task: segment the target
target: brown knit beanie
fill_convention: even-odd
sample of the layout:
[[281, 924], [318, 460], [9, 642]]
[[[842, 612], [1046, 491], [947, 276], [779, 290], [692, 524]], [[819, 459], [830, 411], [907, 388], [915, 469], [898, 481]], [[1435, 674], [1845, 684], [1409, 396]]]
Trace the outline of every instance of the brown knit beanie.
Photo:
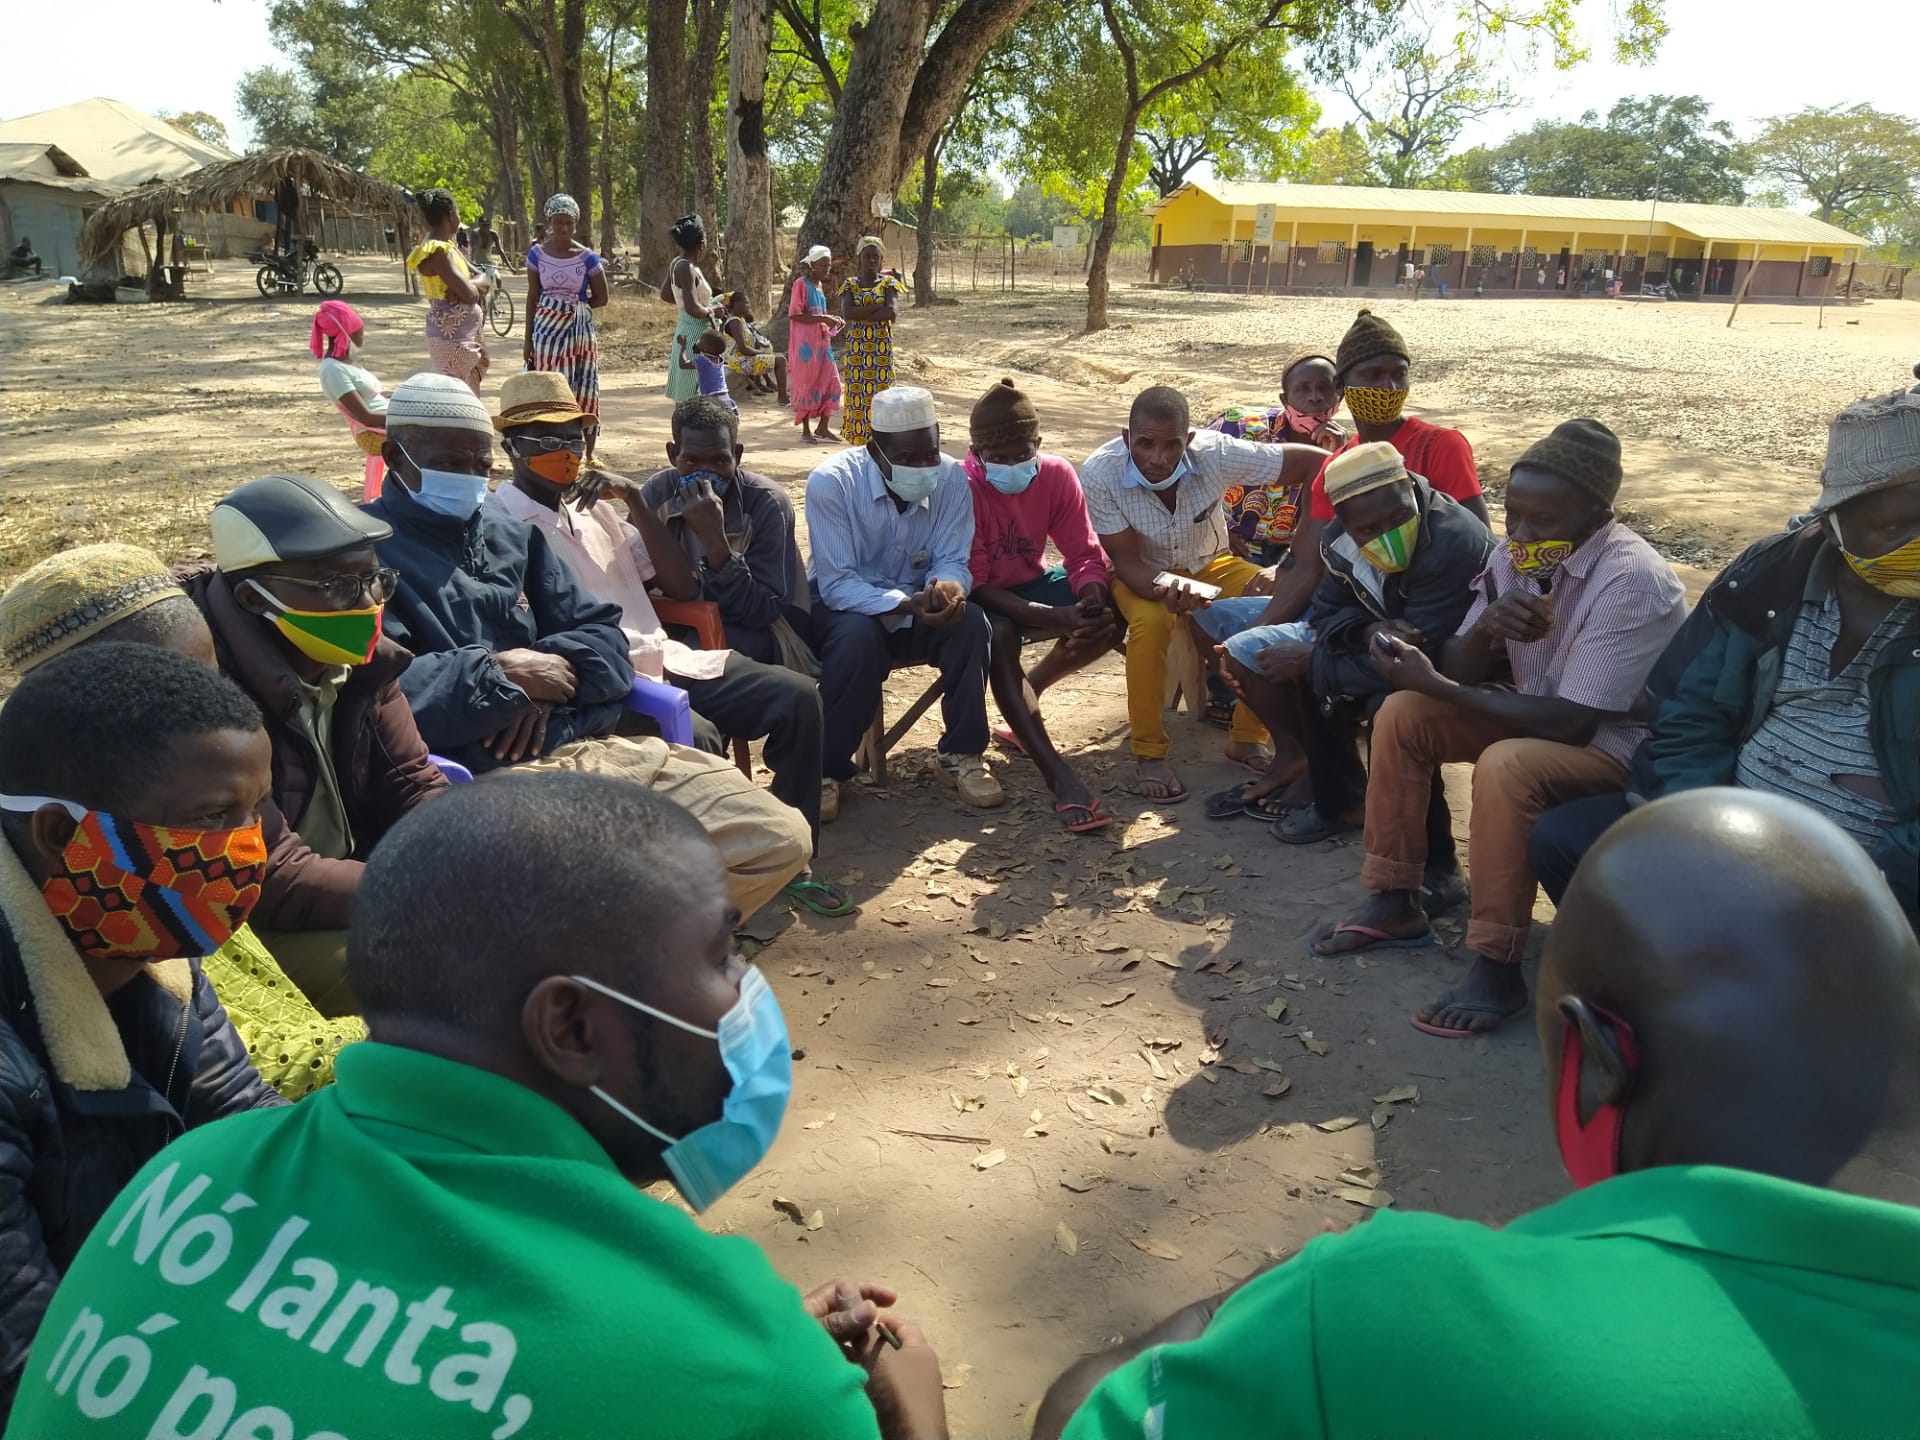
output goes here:
[[1623, 476], [1620, 441], [1614, 432], [1595, 419], [1579, 418], [1560, 423], [1548, 436], [1534, 443], [1518, 458], [1513, 468], [1528, 467], [1545, 470], [1587, 491], [1610, 507], [1618, 494]]
[[1015, 386], [1010, 378], [1003, 378], [986, 392], [973, 408], [970, 415], [970, 440], [975, 447], [989, 447], [1018, 440], [1037, 441], [1041, 435], [1037, 410], [1031, 399]]
[[1390, 322], [1367, 309], [1361, 309], [1341, 341], [1336, 354], [1336, 376], [1343, 381], [1351, 368], [1361, 362], [1383, 354], [1411, 361], [1404, 339]]

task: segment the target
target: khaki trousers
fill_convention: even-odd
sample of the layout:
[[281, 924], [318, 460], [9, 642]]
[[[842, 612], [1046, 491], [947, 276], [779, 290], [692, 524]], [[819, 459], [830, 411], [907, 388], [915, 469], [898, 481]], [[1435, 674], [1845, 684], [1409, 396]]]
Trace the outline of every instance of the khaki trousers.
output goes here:
[[643, 784], [689, 811], [716, 845], [726, 866], [730, 895], [743, 918], [751, 916], [808, 866], [812, 848], [809, 824], [800, 812], [759, 789], [725, 758], [651, 738], [604, 737], [569, 743], [544, 756], [488, 772], [482, 779], [528, 773], [575, 772], [603, 775]]
[[[1116, 578], [1111, 585], [1115, 603], [1127, 623], [1125, 655], [1126, 688], [1132, 752], [1137, 759], [1163, 759], [1170, 751], [1170, 741], [1164, 720], [1167, 661], [1176, 617], [1160, 601], [1138, 595]], [[1192, 577], [1221, 587], [1224, 595], [1239, 597], [1261, 568], [1232, 554], [1222, 554], [1194, 573]], [[1244, 702], [1235, 704], [1230, 732], [1232, 740], [1263, 743], [1270, 737]]]
[[1515, 734], [1505, 726], [1446, 701], [1402, 690], [1389, 697], [1373, 721], [1367, 788], [1362, 884], [1373, 891], [1420, 891], [1427, 857], [1426, 815], [1434, 772], [1443, 763], [1474, 762], [1468, 854], [1472, 902], [1466, 944], [1473, 951], [1499, 963], [1519, 963], [1528, 937], [1538, 882], [1528, 862], [1526, 840], [1535, 820], [1550, 807], [1624, 789], [1626, 766], [1591, 746], [1577, 747]]

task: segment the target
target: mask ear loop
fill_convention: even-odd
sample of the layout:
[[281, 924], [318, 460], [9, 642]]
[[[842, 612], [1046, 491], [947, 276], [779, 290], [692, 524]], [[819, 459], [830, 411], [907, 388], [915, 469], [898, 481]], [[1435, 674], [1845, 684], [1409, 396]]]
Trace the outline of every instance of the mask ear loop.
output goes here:
[[1595, 1021], [1608, 1028], [1626, 1073], [1626, 1090], [1615, 1100], [1601, 1104], [1590, 1119], [1582, 1121], [1579, 1114], [1579, 1080], [1585, 1044], [1579, 1021], [1571, 1014], [1566, 1017], [1560, 1077], [1556, 1103], [1556, 1129], [1563, 1160], [1575, 1185], [1582, 1188], [1618, 1174], [1625, 1108], [1631, 1097], [1639, 1065], [1639, 1051], [1633, 1027], [1619, 1016], [1591, 1002], [1584, 1002], [1584, 1008]]
[[89, 812], [88, 808], [72, 801], [56, 797], [0, 794], [0, 810], [15, 813], [32, 814], [49, 805], [60, 806], [77, 823], [83, 821]]

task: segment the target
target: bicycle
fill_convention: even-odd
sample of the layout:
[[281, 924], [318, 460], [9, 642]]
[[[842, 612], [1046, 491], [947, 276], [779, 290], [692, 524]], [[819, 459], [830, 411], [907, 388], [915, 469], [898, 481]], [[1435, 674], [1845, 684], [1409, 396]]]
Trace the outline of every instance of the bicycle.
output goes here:
[[343, 293], [345, 279], [338, 267], [330, 262], [318, 261], [318, 248], [309, 240], [302, 250], [281, 255], [273, 252], [262, 252], [263, 261], [256, 273], [256, 287], [264, 298], [279, 298], [304, 293], [310, 283], [318, 293], [331, 297]]
[[481, 268], [491, 281], [485, 306], [485, 316], [488, 325], [495, 335], [504, 338], [511, 334], [517, 321], [517, 307], [510, 290], [499, 283], [500, 276], [499, 267], [485, 264]]

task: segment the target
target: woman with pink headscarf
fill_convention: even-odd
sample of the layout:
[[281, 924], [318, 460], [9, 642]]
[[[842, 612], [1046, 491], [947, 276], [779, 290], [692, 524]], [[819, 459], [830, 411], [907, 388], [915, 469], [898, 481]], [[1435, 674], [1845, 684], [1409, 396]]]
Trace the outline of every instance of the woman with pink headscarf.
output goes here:
[[364, 345], [364, 325], [356, 310], [341, 300], [327, 300], [320, 305], [314, 317], [310, 339], [310, 351], [319, 361], [319, 381], [323, 392], [347, 419], [357, 444], [366, 456], [363, 498], [370, 500], [379, 497], [385, 469], [379, 450], [384, 438], [387, 398], [377, 377], [352, 361]]

